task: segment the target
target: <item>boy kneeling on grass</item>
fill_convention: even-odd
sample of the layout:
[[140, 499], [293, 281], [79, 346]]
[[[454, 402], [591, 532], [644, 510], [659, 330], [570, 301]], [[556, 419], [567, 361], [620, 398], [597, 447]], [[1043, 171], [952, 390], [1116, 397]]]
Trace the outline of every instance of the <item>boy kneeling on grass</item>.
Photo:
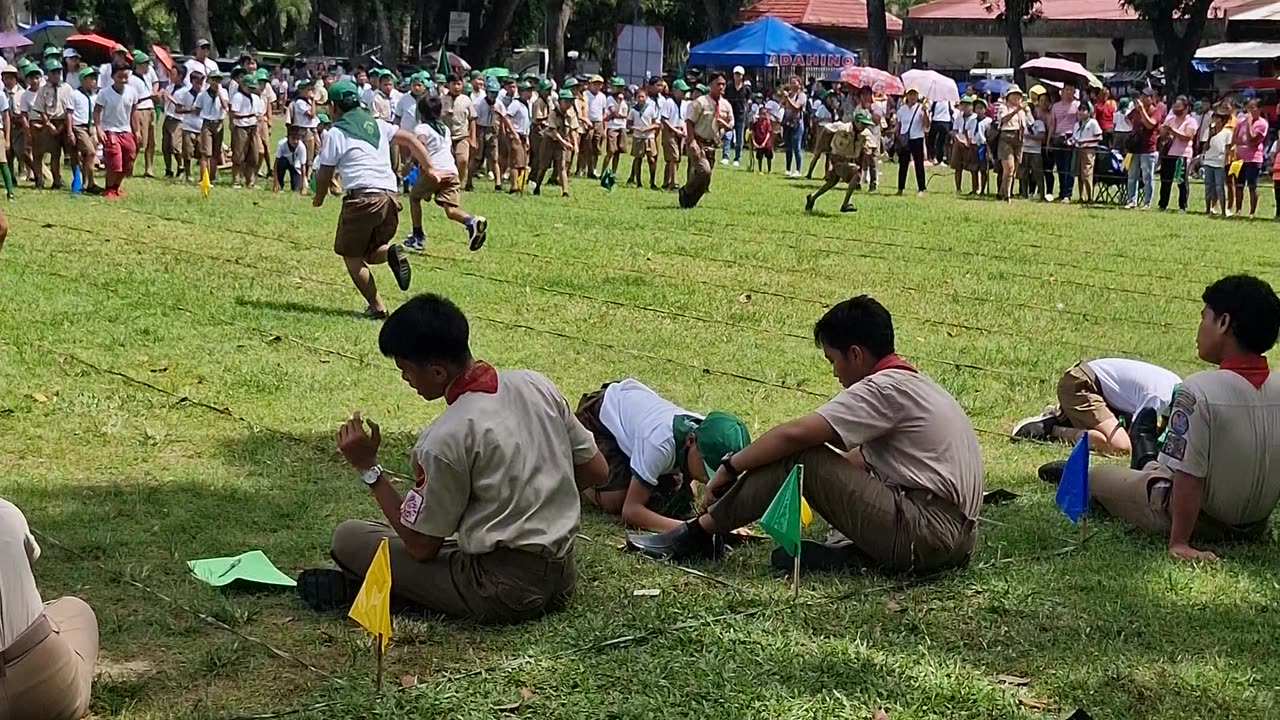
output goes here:
[[840, 212], [857, 212], [850, 202], [852, 194], [860, 180], [864, 154], [873, 151], [872, 135], [869, 129], [872, 121], [870, 113], [865, 110], [859, 110], [853, 114], [852, 123], [833, 123], [829, 127], [833, 132], [831, 139], [830, 163], [822, 186], [813, 194], [806, 197], [805, 212], [811, 212], [818, 198], [842, 181], [848, 183]]
[[604, 384], [600, 390], [582, 396], [575, 416], [592, 433], [608, 466], [607, 482], [584, 491], [582, 497], [605, 512], [620, 517], [627, 525], [660, 532], [680, 526], [693, 510], [693, 481], [706, 485], [720, 459], [744, 448], [750, 439], [745, 425], [734, 415], [717, 411], [702, 417], [680, 408], [638, 381], [630, 378]]
[[414, 485], [402, 497], [379, 466], [380, 429], [370, 421], [367, 432], [358, 412], [337, 430], [337, 448], [371, 492], [385, 521], [347, 520], [333, 534], [331, 556], [340, 569], [312, 569], [301, 572], [297, 586], [301, 598], [316, 611], [348, 609], [383, 538], [389, 540], [393, 605], [490, 623], [508, 623], [533, 619], [561, 607], [576, 587], [574, 544], [580, 521], [579, 492], [605, 483], [608, 468], [590, 433], [579, 422], [554, 384], [541, 374], [526, 370], [498, 370], [470, 354], [468, 321], [455, 304], [438, 295], [419, 295], [395, 311], [381, 329], [378, 348], [395, 362], [403, 379], [425, 400], [446, 399], [445, 411], [422, 431], [412, 451]]
[[418, 251], [424, 250], [425, 242], [422, 226], [421, 200], [430, 198], [441, 207], [448, 218], [463, 225], [467, 230], [471, 251], [477, 251], [483, 246], [486, 236], [487, 222], [484, 216], [472, 216], [460, 208], [461, 183], [457, 172], [448, 127], [440, 122], [443, 101], [436, 95], [425, 95], [418, 100], [417, 113], [420, 121], [413, 133], [427, 150], [427, 162], [420, 163], [417, 180], [410, 193], [410, 210], [413, 226], [411, 235], [405, 239], [405, 247]]
[[279, 192], [284, 186], [285, 178], [289, 177], [289, 187], [291, 191], [303, 194], [305, 185], [302, 172], [306, 165], [306, 149], [301, 140], [302, 132], [300, 128], [290, 127], [287, 132], [287, 136], [278, 143], [275, 152], [273, 179], [273, 192]]

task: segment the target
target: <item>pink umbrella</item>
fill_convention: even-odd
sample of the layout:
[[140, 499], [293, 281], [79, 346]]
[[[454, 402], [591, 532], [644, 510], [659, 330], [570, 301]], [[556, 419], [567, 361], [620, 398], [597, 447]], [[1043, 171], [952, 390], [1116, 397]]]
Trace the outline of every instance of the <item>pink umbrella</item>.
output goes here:
[[900, 96], [904, 94], [904, 86], [899, 78], [885, 71], [871, 67], [850, 67], [842, 70], [840, 74], [840, 81], [858, 88], [869, 86], [874, 93]]
[[955, 103], [959, 101], [960, 97], [957, 84], [953, 79], [931, 70], [912, 69], [902, 74], [902, 81], [908, 89], [915, 88], [922, 98], [927, 98], [931, 101], [939, 101]]
[[29, 46], [33, 44], [31, 40], [17, 32], [4, 32], [0, 34], [0, 49], [17, 49]]
[[1028, 74], [1046, 80], [1061, 82], [1070, 82], [1076, 85], [1086, 82], [1089, 86], [1101, 88], [1103, 84], [1095, 75], [1079, 63], [1061, 58], [1043, 57], [1025, 62], [1020, 68]]

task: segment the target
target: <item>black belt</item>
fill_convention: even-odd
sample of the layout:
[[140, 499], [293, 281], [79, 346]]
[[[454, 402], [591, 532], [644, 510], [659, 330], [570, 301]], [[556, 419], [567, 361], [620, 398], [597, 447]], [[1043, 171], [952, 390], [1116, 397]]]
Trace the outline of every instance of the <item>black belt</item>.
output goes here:
[[395, 191], [391, 191], [380, 189], [346, 189], [343, 194], [344, 198], [344, 202], [349, 199], [354, 199], [360, 197], [365, 197], [375, 195], [396, 195]]
[[85, 129], [85, 130], [89, 129], [90, 125], [88, 124], [76, 124], [74, 127], [77, 129]]

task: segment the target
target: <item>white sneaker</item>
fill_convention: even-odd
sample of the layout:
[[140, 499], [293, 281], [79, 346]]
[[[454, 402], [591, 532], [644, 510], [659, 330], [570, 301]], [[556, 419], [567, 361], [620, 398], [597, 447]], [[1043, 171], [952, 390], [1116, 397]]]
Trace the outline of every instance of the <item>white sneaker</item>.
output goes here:
[[1054, 201], [1054, 197], [1052, 193], [1045, 192], [1044, 199], [1047, 202], [1052, 202]]
[[1136, 208], [1137, 207], [1136, 202], [1130, 202], [1126, 204], [1124, 209], [1128, 210], [1132, 210]]
[[740, 162], [735, 160], [732, 164], [736, 169], [736, 167], [740, 167]]
[[722, 158], [721, 163], [723, 165], [728, 165], [730, 161], [726, 158]]

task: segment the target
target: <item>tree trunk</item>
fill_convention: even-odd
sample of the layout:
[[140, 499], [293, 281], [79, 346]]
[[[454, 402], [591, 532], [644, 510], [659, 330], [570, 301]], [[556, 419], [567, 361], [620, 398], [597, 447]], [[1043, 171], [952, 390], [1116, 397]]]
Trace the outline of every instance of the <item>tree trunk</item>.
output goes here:
[[867, 0], [868, 49], [869, 58], [867, 65], [887, 71], [889, 64], [889, 41], [887, 31], [886, 5], [885, 0]]
[[0, 0], [0, 32], [11, 32], [17, 29], [17, 23], [14, 0]]
[[568, 23], [573, 13], [575, 0], [546, 0], [545, 12], [546, 22], [546, 36], [549, 59], [549, 71], [552, 77], [559, 79], [563, 77], [565, 69], [566, 53], [565, 41]]
[[509, 31], [519, 0], [494, 0], [491, 9], [485, 14], [483, 23], [478, 25], [474, 19], [480, 14], [473, 11], [472, 29], [476, 30], [468, 39], [466, 58], [474, 67], [483, 68], [496, 64], [495, 57]]
[[726, 18], [723, 6], [723, 0], [703, 0], [704, 9], [707, 17], [707, 22], [711, 31], [710, 36], [714, 37], [722, 34], [726, 32], [730, 29], [730, 19]]
[[183, 39], [185, 45], [184, 50], [188, 52], [194, 51], [196, 40], [205, 39], [210, 42], [210, 58], [216, 58], [219, 54], [216, 42], [212, 35], [209, 17], [209, 0], [185, 0], [188, 21]]
[[1023, 39], [1023, 14], [1011, 12], [1007, 7], [1004, 20], [1006, 39], [1009, 57], [1009, 65], [1014, 71], [1014, 81], [1022, 87], [1026, 88], [1026, 76], [1021, 67], [1025, 60], [1025, 51]]
[[[1195, 6], [1189, 9], [1185, 19], [1177, 19], [1167, 16], [1154, 16], [1149, 19], [1157, 46], [1164, 63], [1165, 83], [1166, 92], [1172, 96], [1190, 93], [1191, 60], [1201, 41], [1213, 0], [1196, 0]], [[1182, 32], [1178, 32], [1180, 25]]]
[[396, 40], [391, 25], [391, 14], [388, 9], [386, 0], [374, 0], [375, 18], [376, 18], [377, 42], [381, 47], [374, 54], [386, 65], [394, 65], [398, 59], [395, 55], [395, 46]]

